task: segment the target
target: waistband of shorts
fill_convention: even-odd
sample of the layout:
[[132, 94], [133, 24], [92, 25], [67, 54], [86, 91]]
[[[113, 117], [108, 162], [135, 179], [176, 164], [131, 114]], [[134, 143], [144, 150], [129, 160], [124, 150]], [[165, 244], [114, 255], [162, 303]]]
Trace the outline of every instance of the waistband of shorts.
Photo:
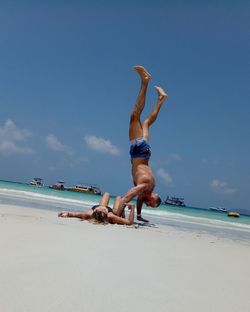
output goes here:
[[143, 142], [147, 142], [147, 139], [143, 137], [139, 138], [137, 138], [130, 141], [131, 146], [132, 145], [137, 144]]

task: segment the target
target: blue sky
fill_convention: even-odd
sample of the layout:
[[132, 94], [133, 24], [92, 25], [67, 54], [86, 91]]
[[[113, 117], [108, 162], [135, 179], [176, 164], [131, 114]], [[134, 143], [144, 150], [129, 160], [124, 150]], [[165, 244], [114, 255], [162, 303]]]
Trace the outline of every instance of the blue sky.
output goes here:
[[132, 184], [130, 169], [128, 134], [129, 114], [134, 104], [140, 84], [139, 78], [131, 66], [139, 64], [145, 66], [152, 75], [143, 117], [147, 116], [156, 101], [155, 85], [161, 85], [170, 96], [162, 109], [157, 121], [151, 128], [150, 137], [152, 156], [150, 163], [157, 180], [156, 190], [163, 198], [168, 195], [185, 197], [187, 204], [200, 207], [220, 205], [232, 209], [250, 209], [248, 195], [250, 191], [249, 140], [249, 28], [249, 3], [245, 1], [73, 1], [1, 1], [0, 8], [0, 179], [28, 182], [34, 177], [43, 177], [46, 185], [63, 178], [67, 185], [82, 182], [96, 183], [105, 191], [115, 194], [124, 194]]

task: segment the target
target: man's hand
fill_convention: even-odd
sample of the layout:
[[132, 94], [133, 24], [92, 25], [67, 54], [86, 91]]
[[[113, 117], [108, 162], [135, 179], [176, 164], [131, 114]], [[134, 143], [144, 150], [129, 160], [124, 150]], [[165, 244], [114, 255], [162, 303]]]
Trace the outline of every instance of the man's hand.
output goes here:
[[128, 203], [126, 204], [129, 210], [134, 210], [135, 209], [135, 205], [131, 203]]
[[137, 215], [137, 220], [140, 221], [144, 222], [148, 222], [150, 221], [143, 218], [139, 215]]

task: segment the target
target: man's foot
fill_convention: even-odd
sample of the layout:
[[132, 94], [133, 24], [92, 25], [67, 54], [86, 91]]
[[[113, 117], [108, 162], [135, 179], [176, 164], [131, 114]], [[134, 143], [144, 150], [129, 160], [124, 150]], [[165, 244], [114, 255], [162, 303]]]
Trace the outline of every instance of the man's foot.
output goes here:
[[158, 96], [160, 101], [164, 101], [168, 96], [166, 92], [159, 86], [155, 86], [156, 90], [157, 90]]
[[63, 218], [69, 217], [69, 212], [65, 211], [62, 211], [58, 213], [58, 217], [65, 217]]
[[149, 220], [147, 220], [141, 217], [142, 216], [137, 216], [137, 220], [140, 221], [145, 222], [149, 222]]
[[144, 67], [137, 65], [139, 66], [134, 66], [133, 69], [138, 72], [140, 76], [143, 81], [149, 81], [151, 78], [151, 76]]

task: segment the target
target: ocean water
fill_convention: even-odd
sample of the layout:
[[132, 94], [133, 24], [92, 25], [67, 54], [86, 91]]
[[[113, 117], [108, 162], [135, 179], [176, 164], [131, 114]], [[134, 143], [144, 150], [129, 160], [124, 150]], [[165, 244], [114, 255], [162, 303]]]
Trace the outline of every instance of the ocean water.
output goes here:
[[[240, 218], [229, 218], [226, 213], [215, 212], [209, 210], [190, 207], [179, 207], [162, 205], [155, 209], [143, 207], [143, 216], [151, 221], [148, 225], [138, 224], [142, 226], [170, 226], [185, 231], [192, 231], [198, 233], [206, 233], [214, 235], [220, 238], [229, 238], [235, 240], [245, 241], [250, 243], [250, 216], [241, 215]], [[38, 187], [27, 184], [0, 180], [0, 204], [10, 204], [57, 211], [63, 210], [80, 211], [85, 211], [94, 205], [99, 203], [101, 196], [97, 195], [72, 192], [55, 190], [48, 187]], [[110, 204], [114, 203], [114, 197], [111, 197]]]

